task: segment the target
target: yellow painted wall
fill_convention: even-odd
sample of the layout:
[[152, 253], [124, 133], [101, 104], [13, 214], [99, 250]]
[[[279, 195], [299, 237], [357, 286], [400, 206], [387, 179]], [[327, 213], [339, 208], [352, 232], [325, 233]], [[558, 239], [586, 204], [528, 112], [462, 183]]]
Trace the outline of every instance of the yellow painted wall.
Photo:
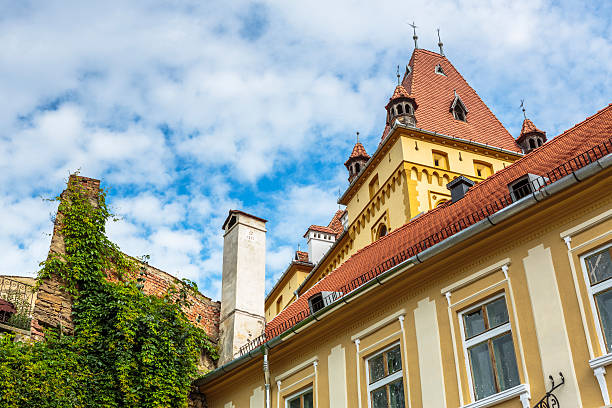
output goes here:
[[[529, 385], [531, 397], [528, 406], [533, 406], [550, 389], [549, 374], [558, 381], [558, 369], [563, 371], [567, 383], [556, 392], [562, 406], [602, 407], [604, 403], [601, 390], [588, 361], [603, 355], [594, 329], [596, 324], [579, 260], [583, 254], [612, 241], [612, 187], [609, 182], [612, 170], [607, 171], [529, 209], [444, 253], [403, 271], [400, 276], [372, 289], [294, 335], [270, 351], [270, 365], [273, 379], [298, 367], [304, 366], [281, 383], [281, 390], [292, 383], [297, 387], [314, 386], [319, 407], [338, 407], [345, 399], [349, 407], [367, 407], [365, 371], [365, 358], [395, 342], [401, 344], [406, 407], [460, 406], [472, 403], [459, 323], [459, 313], [480, 301], [502, 293], [506, 297], [520, 381]], [[260, 356], [202, 387], [211, 408], [230, 406], [248, 407], [255, 390], [263, 385], [262, 357]], [[428, 391], [430, 378], [437, 375], [443, 377], [444, 401]], [[272, 407], [284, 407], [284, 394], [272, 383]], [[524, 407], [516, 396], [494, 407], [509, 408]], [[438, 342], [439, 357], [431, 358], [432, 349], [429, 341]], [[540, 313], [550, 304], [555, 308], [548, 319]], [[437, 321], [433, 326], [423, 319], [433, 313]], [[570, 235], [570, 249], [563, 239]], [[317, 366], [306, 364], [316, 358]], [[604, 377], [610, 390], [609, 376]], [[548, 275], [539, 276], [544, 269]], [[356, 343], [359, 338], [359, 352]]]
[[[349, 222], [348, 235], [343, 242], [335, 247], [321, 262], [316, 273], [303, 288], [302, 293], [339, 266], [357, 251], [376, 240], [376, 231], [381, 222], [386, 223], [389, 232], [407, 223], [412, 217], [435, 208], [437, 204], [450, 199], [450, 193], [445, 185], [453, 179], [462, 175], [478, 182], [484, 179], [476, 176], [474, 161], [490, 164], [495, 173], [519, 158], [516, 154], [507, 154], [457, 141], [450, 141], [440, 137], [428, 135], [417, 130], [397, 129], [381, 149], [372, 159], [371, 163], [348, 193], [346, 201]], [[448, 169], [434, 167], [433, 151], [446, 153], [448, 160]], [[372, 181], [377, 178], [379, 187], [377, 192], [372, 198], [370, 188]]]
[[278, 314], [277, 309], [277, 303], [280, 297], [282, 297], [280, 305], [281, 305], [281, 311], [294, 300], [295, 297], [294, 292], [304, 280], [310, 271], [310, 267], [295, 263], [291, 263], [285, 275], [281, 279], [281, 280], [268, 296], [265, 303], [265, 315], [266, 321], [270, 321]]

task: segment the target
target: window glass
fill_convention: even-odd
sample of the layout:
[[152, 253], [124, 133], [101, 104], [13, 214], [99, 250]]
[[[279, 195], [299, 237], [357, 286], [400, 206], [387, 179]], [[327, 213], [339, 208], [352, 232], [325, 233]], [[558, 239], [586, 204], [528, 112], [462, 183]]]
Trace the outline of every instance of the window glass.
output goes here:
[[289, 408], [301, 408], [300, 405], [300, 399], [299, 397], [295, 399], [294, 399], [289, 402]]
[[405, 408], [404, 398], [403, 385], [403, 381], [400, 377], [400, 379], [390, 384], [389, 388], [390, 396], [390, 408]]
[[371, 393], [372, 405], [373, 408], [388, 408], [387, 400], [386, 387], [382, 387], [375, 390]]
[[384, 365], [383, 356], [382, 354], [372, 358], [369, 360], [370, 376], [370, 383], [373, 383], [381, 379], [385, 376], [384, 369]]
[[387, 352], [387, 359], [388, 373], [389, 375], [399, 371], [402, 369], [401, 362], [401, 353], [399, 345], [392, 349]]
[[600, 282], [612, 277], [612, 261], [609, 247], [586, 258], [585, 261], [590, 281], [592, 285]]
[[304, 404], [303, 407], [306, 408], [313, 408], [313, 395], [312, 391], [310, 391], [303, 395], [303, 400]]
[[469, 357], [472, 370], [476, 400], [480, 399], [496, 393], [496, 389], [493, 369], [489, 353], [488, 342], [483, 342], [469, 349]]
[[498, 376], [500, 391], [502, 391], [516, 386], [520, 384], [518, 372], [511, 333], [507, 333], [492, 340], [493, 349], [495, 358], [496, 369]]
[[608, 290], [595, 295], [595, 298], [598, 312], [602, 327], [602, 331], [607, 345], [607, 352], [610, 353], [612, 352], [612, 290]]
[[477, 311], [464, 315], [464, 321], [466, 336], [468, 338], [475, 336], [485, 331], [485, 326], [483, 314], [482, 309], [478, 309]]
[[487, 328], [494, 328], [508, 322], [509, 319], [505, 302], [505, 298], [501, 298], [486, 305], [487, 315], [489, 324]]

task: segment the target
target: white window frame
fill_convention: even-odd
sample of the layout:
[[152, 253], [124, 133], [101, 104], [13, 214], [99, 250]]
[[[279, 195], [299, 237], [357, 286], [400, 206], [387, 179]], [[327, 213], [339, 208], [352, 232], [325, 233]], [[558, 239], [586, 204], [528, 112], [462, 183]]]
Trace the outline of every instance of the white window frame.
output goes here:
[[[403, 382], [403, 376], [404, 364], [401, 345], [398, 340], [389, 346], [379, 350], [375, 353], [370, 356], [366, 359], [365, 370], [365, 374], [367, 386], [368, 406], [370, 408], [372, 407], [371, 394], [372, 391], [395, 381], [401, 377]], [[369, 382], [370, 378], [369, 365], [369, 361], [374, 358], [396, 347], [399, 346], [400, 350], [400, 355], [402, 359], [401, 364], [401, 370], [388, 376], [381, 379], [371, 384]], [[404, 403], [406, 397], [404, 389]], [[403, 383], [401, 388], [405, 388]]]
[[581, 265], [586, 285], [596, 330], [601, 349], [605, 355], [610, 355], [605, 339], [601, 325], [601, 321], [598, 312], [597, 306], [595, 300], [596, 295], [612, 288], [612, 278], [607, 279], [594, 285], [591, 284], [591, 281], [588, 275], [588, 270], [586, 264], [586, 258], [598, 252], [608, 249], [612, 246], [612, 242], [600, 246], [580, 256]]
[[[458, 313], [466, 368], [471, 400], [475, 402], [487, 399], [493, 396], [503, 394], [509, 390], [504, 390], [490, 396], [477, 400], [475, 393], [471, 365], [469, 358], [468, 348], [498, 336], [507, 332], [511, 334], [513, 342], [513, 346], [515, 346], [515, 340], [510, 319], [510, 312], [508, 309], [508, 302], [505, 292], [486, 299], [473, 305], [466, 309]], [[508, 322], [485, 332], [466, 340], [465, 327], [463, 316], [472, 312], [486, 304], [493, 302], [504, 297], [508, 316]], [[516, 352], [515, 354], [515, 363], [518, 369], [518, 361], [516, 361]]]
[[310, 392], [313, 394], [313, 407], [316, 408], [315, 402], [314, 399], [314, 391], [312, 386], [309, 387], [301, 390], [285, 398], [285, 408], [289, 408], [289, 405], [291, 401], [296, 399], [296, 397], [299, 397]]

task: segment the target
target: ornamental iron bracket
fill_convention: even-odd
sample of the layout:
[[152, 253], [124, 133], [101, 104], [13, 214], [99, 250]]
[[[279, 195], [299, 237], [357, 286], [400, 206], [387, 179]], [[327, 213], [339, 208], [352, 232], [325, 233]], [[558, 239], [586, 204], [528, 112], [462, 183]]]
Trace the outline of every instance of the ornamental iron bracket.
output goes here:
[[533, 408], [560, 408], [560, 404], [557, 398], [552, 392], [565, 383], [564, 375], [559, 371], [559, 375], [561, 379], [561, 382], [555, 385], [555, 382], [553, 376], [549, 374], [549, 378], [551, 381], [551, 388], [545, 395]]

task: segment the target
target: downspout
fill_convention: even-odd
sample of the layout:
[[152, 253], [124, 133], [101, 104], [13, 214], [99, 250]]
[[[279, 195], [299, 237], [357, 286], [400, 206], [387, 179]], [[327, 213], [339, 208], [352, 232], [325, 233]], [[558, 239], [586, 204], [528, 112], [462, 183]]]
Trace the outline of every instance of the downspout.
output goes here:
[[263, 360], [263, 364], [265, 384], [265, 408], [271, 408], [271, 404], [270, 381], [270, 374], [268, 356], [268, 347], [264, 346]]

